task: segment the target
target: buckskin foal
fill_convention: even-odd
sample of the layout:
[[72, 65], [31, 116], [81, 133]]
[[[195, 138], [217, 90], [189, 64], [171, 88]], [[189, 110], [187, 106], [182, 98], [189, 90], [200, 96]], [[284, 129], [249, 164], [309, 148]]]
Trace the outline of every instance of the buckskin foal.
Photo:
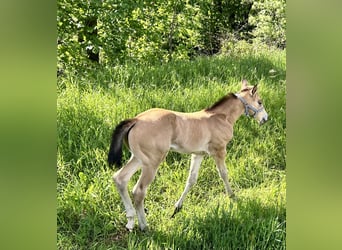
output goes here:
[[[235, 196], [229, 184], [227, 168], [225, 164], [226, 146], [233, 136], [233, 127], [238, 118], [243, 114], [253, 117], [261, 124], [267, 121], [268, 116], [257, 93], [257, 86], [248, 86], [247, 81], [243, 79], [240, 92], [236, 94], [230, 93], [207, 109], [192, 113], [185, 113], [156, 108], [145, 111], [134, 118], [125, 120], [118, 124], [113, 133], [108, 156], [108, 162], [110, 166], [115, 165], [120, 168], [122, 159], [122, 145], [124, 141], [131, 153], [131, 157], [127, 164], [114, 174], [113, 179], [122, 199], [125, 208], [128, 221], [126, 228], [131, 231], [134, 227], [134, 218], [137, 212], [138, 222], [141, 230], [145, 229], [147, 225], [144, 209], [144, 200], [148, 186], [154, 179], [158, 166], [165, 158], [169, 150], [192, 155], [189, 175], [183, 193], [175, 205], [175, 210], [172, 216], [180, 210], [184, 199], [189, 190], [196, 182], [201, 162], [206, 153], [213, 157], [225, 186], [226, 191], [231, 199]], [[141, 175], [133, 190], [134, 208], [127, 189], [128, 182], [132, 176], [141, 167], [142, 169]]]

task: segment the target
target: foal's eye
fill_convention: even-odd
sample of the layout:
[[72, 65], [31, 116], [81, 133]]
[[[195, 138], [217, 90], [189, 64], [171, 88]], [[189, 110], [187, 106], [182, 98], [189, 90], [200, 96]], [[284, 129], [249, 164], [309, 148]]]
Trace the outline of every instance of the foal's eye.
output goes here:
[[262, 105], [262, 101], [260, 100], [258, 100], [258, 104], [261, 105]]

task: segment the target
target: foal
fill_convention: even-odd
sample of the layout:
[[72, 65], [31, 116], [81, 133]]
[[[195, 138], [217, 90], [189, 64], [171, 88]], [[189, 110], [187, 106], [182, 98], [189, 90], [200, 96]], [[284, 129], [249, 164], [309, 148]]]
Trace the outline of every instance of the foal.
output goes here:
[[[134, 218], [137, 212], [138, 222], [141, 230], [145, 229], [147, 225], [144, 209], [144, 200], [148, 186], [154, 179], [158, 166], [165, 158], [169, 150], [192, 154], [189, 174], [185, 188], [180, 198], [175, 205], [175, 210], [172, 216], [180, 210], [184, 199], [189, 190], [196, 182], [201, 162], [206, 153], [213, 157], [225, 186], [226, 191], [231, 199], [235, 196], [229, 184], [227, 168], [225, 164], [226, 146], [233, 136], [233, 125], [242, 114], [253, 117], [261, 124], [267, 121], [267, 114], [257, 93], [257, 86], [248, 86], [247, 80], [242, 80], [241, 91], [236, 94], [229, 93], [209, 108], [193, 113], [184, 113], [157, 108], [148, 110], [131, 119], [123, 120], [114, 130], [108, 156], [108, 162], [110, 166], [115, 165], [120, 168], [122, 159], [122, 145], [124, 141], [131, 153], [131, 157], [127, 164], [114, 174], [113, 179], [118, 190], [126, 210], [126, 214], [128, 221], [126, 228], [131, 231], [134, 227]], [[127, 189], [128, 182], [132, 176], [141, 167], [142, 169], [141, 175], [133, 190], [134, 208]]]

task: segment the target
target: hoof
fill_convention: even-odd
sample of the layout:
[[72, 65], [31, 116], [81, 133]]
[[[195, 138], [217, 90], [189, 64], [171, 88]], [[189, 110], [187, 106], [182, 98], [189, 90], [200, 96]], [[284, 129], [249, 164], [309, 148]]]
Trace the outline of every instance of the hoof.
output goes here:
[[143, 232], [148, 232], [149, 230], [149, 229], [148, 225], [144, 225], [146, 226], [140, 226], [140, 230]]
[[180, 211], [182, 207], [175, 207], [175, 209], [172, 215], [171, 214], [171, 218], [174, 218], [175, 214], [176, 214]]
[[127, 231], [132, 232], [134, 228], [132, 227], [127, 227], [127, 224], [126, 227]]
[[228, 197], [234, 202], [237, 202], [238, 198], [235, 194], [232, 195]]
[[126, 227], [126, 228], [128, 231], [132, 232], [134, 228], [134, 219], [133, 218], [129, 218], [128, 222], [125, 227]]

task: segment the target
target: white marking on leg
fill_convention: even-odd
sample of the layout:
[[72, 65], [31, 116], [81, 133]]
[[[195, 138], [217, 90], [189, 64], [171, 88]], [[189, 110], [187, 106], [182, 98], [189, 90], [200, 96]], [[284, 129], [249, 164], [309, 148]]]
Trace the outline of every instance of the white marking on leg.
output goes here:
[[196, 182], [198, 177], [199, 168], [204, 156], [202, 155], [192, 154], [191, 159], [190, 169], [188, 177], [185, 188], [180, 198], [176, 203], [175, 206], [178, 211], [182, 206], [184, 200], [187, 194], [191, 188]]
[[139, 168], [139, 163], [140, 163], [132, 154], [132, 156], [127, 164], [117, 172], [114, 174], [113, 179], [115, 184], [117, 188], [126, 211], [126, 215], [128, 222], [125, 227], [131, 231], [134, 227], [134, 218], [136, 214], [136, 213], [131, 200], [128, 193], [127, 186], [128, 182], [132, 176]]

